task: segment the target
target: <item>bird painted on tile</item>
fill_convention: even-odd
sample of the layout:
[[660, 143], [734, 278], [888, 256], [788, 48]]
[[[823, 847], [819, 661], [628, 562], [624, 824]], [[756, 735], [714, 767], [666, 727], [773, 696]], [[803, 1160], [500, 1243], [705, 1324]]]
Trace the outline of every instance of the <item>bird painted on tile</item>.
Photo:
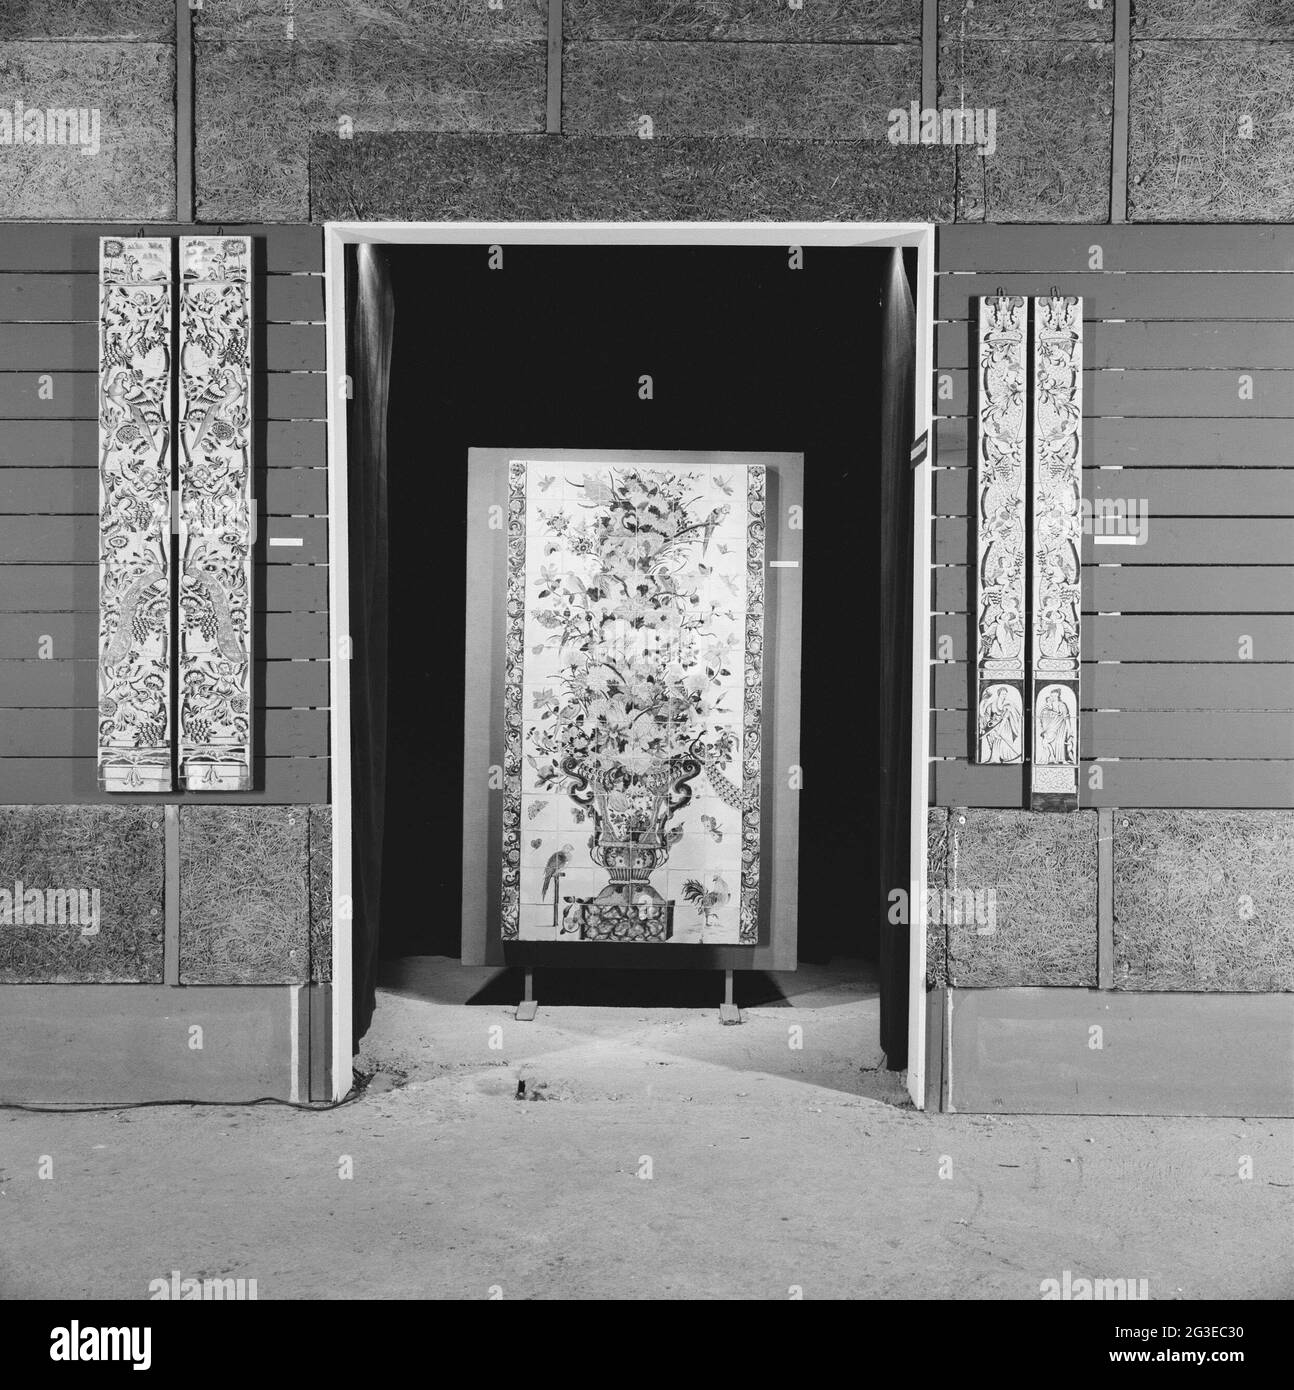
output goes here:
[[703, 524], [704, 528], [702, 555], [705, 555], [715, 530], [727, 516], [731, 509], [728, 503], [724, 505], [713, 508]]
[[691, 878], [685, 881], [683, 893], [685, 899], [696, 904], [702, 913], [704, 927], [709, 927], [717, 911], [728, 903], [731, 895], [728, 885], [721, 875], [712, 873], [709, 877], [709, 888], [705, 887], [699, 879]]
[[672, 827], [665, 833], [663, 844], [669, 848], [676, 844], [682, 839], [684, 832], [684, 827], [680, 824]]
[[573, 853], [573, 846], [566, 844], [550, 856], [546, 864], [541, 895], [541, 901], [545, 899], [548, 888], [553, 879], [564, 873]]

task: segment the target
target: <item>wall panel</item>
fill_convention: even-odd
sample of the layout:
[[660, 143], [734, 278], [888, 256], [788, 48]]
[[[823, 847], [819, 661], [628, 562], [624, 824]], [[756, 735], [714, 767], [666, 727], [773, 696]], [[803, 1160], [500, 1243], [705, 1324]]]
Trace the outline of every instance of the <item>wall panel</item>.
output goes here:
[[[98, 239], [119, 229], [110, 224], [7, 227], [0, 239], [0, 485], [0, 803], [86, 803], [101, 799], [92, 786], [98, 584], [97, 407], [93, 385], [98, 356]], [[255, 398], [264, 403], [253, 426], [258, 523], [252, 613], [255, 650], [253, 691], [265, 753], [255, 761], [251, 802], [323, 802], [328, 797], [327, 492], [321, 231], [314, 226], [226, 227], [225, 231], [253, 237]], [[144, 234], [174, 238], [201, 229], [152, 223]], [[53, 399], [42, 400], [40, 377], [52, 377]], [[272, 539], [302, 541], [299, 545], [270, 545]]]
[[1294, 299], [1287, 286], [1294, 259], [1294, 229], [1139, 226], [943, 228], [938, 251], [935, 403], [934, 641], [932, 794], [939, 805], [1022, 806], [1025, 787], [1018, 768], [975, 767], [971, 761], [970, 621], [974, 440], [969, 389], [973, 315], [982, 294], [1070, 292], [1084, 296], [1084, 499], [1133, 503], [1145, 514], [1144, 544], [1109, 544], [1084, 534], [1079, 804], [1089, 806], [1294, 807], [1294, 384]]

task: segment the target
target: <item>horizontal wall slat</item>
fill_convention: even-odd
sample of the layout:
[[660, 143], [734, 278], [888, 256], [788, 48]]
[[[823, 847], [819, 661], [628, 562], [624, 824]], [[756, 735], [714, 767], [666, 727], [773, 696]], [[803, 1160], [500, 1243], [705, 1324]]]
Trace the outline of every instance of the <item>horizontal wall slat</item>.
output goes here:
[[[1294, 807], [1294, 761], [1202, 761], [1146, 759], [1099, 763], [1103, 785], [1099, 790], [1088, 788], [1089, 764], [1079, 768], [1079, 806], [1194, 807]], [[1021, 807], [1024, 803], [1028, 767], [977, 766], [959, 760], [932, 763], [931, 792], [932, 804], [942, 806]]]
[[[1152, 525], [1158, 516], [1294, 516], [1294, 470], [1254, 469], [1086, 468], [1082, 478], [1083, 498], [1095, 502], [1101, 499], [1133, 500], [1141, 504]], [[972, 511], [975, 476], [973, 468], [939, 469], [934, 473], [934, 502], [935, 516], [966, 516]], [[0, 473], [0, 498], [5, 481]]]
[[[0, 659], [27, 659], [39, 657], [42, 638], [49, 637], [52, 658], [97, 659], [99, 647], [99, 616], [97, 612], [46, 613], [0, 614]], [[328, 657], [328, 619], [326, 613], [271, 613], [263, 619], [263, 637], [257, 632], [255, 646], [266, 660], [307, 658], [324, 659]]]
[[[0, 612], [97, 612], [99, 600], [98, 564], [62, 565], [0, 565]], [[325, 565], [276, 565], [261, 567], [252, 590], [256, 612], [327, 612], [329, 568]]]
[[[0, 514], [97, 514], [99, 475], [97, 467], [85, 465], [66, 468], [27, 468], [0, 466]], [[271, 515], [327, 515], [327, 469], [304, 468], [268, 468], [257, 486], [259, 505]]]
[[[0, 709], [0, 759], [14, 757], [34, 758], [95, 757], [97, 750], [97, 711], [91, 708], [39, 709]], [[263, 746], [268, 757], [309, 756], [327, 756], [329, 752], [329, 711], [320, 709], [290, 710], [271, 709], [265, 712]]]
[[[146, 224], [141, 232], [139, 223], [122, 224], [6, 223], [0, 249], [0, 258], [6, 271], [22, 271], [99, 273], [99, 237], [121, 236], [154, 238], [212, 234], [212, 227], [186, 224]], [[321, 226], [309, 224], [253, 225], [225, 225], [221, 230], [225, 236], [252, 236], [254, 264], [268, 273], [323, 272], [323, 234]]]
[[1082, 295], [1084, 321], [1111, 318], [1138, 319], [1227, 319], [1294, 320], [1294, 298], [1287, 283], [1271, 275], [1242, 273], [1229, 275], [1153, 274], [1067, 274], [1048, 269], [1045, 273], [988, 275], [966, 274], [941, 274], [936, 277], [936, 318], [943, 319], [969, 319], [973, 301], [984, 295], [1044, 295], [1056, 290], [1063, 295]]
[[[1080, 696], [1081, 709], [1174, 710], [1251, 710], [1294, 711], [1294, 665], [1251, 662], [1231, 664], [1173, 663], [1140, 663], [1098, 664], [1085, 661], [1082, 666]], [[933, 666], [933, 706], [940, 708], [969, 708], [969, 666], [956, 662]]]
[[[67, 371], [98, 371], [98, 335], [96, 323], [81, 323], [25, 323], [17, 325], [0, 324], [0, 371], [52, 372]], [[265, 325], [264, 361], [260, 365], [268, 371], [324, 370], [326, 355], [326, 332], [323, 324], [271, 324]]]
[[[1098, 757], [1161, 759], [1294, 759], [1294, 720], [1288, 713], [1216, 711], [1206, 712], [1086, 712], [1080, 715], [1079, 757], [1085, 761]], [[970, 717], [966, 710], [934, 710], [931, 717], [931, 744], [934, 755], [941, 758], [970, 758]]]
[[[1154, 516], [1150, 518], [1144, 544], [1131, 545], [1097, 544], [1090, 534], [1083, 537], [1082, 555], [1084, 563], [1111, 563], [1125, 566], [1171, 564], [1181, 565], [1206, 560], [1211, 566], [1260, 562], [1277, 566], [1294, 558], [1294, 518], [1185, 518]], [[934, 562], [942, 564], [967, 563], [974, 540], [968, 518], [938, 518], [934, 524]], [[5, 522], [0, 518], [0, 543], [5, 535]]]
[[[97, 562], [99, 538], [98, 516], [60, 516], [12, 517], [0, 516], [0, 563], [88, 564]], [[257, 538], [257, 558], [269, 564], [304, 564], [319, 563], [327, 559], [327, 520], [322, 518], [266, 518], [263, 535]], [[304, 544], [295, 547], [277, 546], [271, 543], [275, 537], [300, 538]]]
[[[1139, 417], [1226, 417], [1282, 419], [1294, 418], [1294, 371], [1179, 370], [1085, 371], [1083, 375], [1083, 414], [1085, 418], [1102, 416]], [[967, 370], [940, 368], [934, 373], [935, 409], [940, 416], [963, 416], [969, 413]], [[1294, 451], [1286, 441], [1286, 461], [1294, 464]], [[1294, 339], [1294, 324], [1289, 331]]]
[[[1270, 322], [1152, 321], [1089, 323], [1084, 335], [1083, 356], [1087, 368], [1231, 368], [1237, 370], [1294, 369], [1294, 334], [1287, 324]], [[936, 365], [941, 369], [965, 368], [973, 359], [974, 320], [938, 323], [936, 330]]]
[[[1263, 613], [1294, 611], [1294, 566], [1180, 566], [1084, 565], [1082, 577], [1084, 611], [1112, 613]], [[964, 612], [968, 605], [969, 574], [965, 565], [936, 568], [933, 575], [933, 608], [940, 612]]]
[[[1294, 462], [1291, 425], [1285, 420], [1226, 418], [1166, 419], [1093, 419], [1083, 422], [1083, 460], [1085, 465], [1126, 466], [1218, 467], [1243, 465], [1247, 467], [1290, 467]], [[943, 467], [967, 466], [968, 418], [936, 420], [937, 463]]]
[[[0, 708], [97, 708], [97, 661], [90, 659], [45, 660], [0, 659]], [[329, 700], [328, 662], [307, 660], [257, 661], [253, 686], [259, 708], [327, 708]]]
[[937, 267], [940, 271], [966, 270], [1015, 272], [1089, 272], [1094, 246], [1101, 249], [1102, 269], [1107, 272], [1240, 271], [1263, 272], [1294, 272], [1294, 229], [1287, 225], [1220, 226], [1216, 225], [1086, 225], [954, 224], [938, 228]]
[[[97, 766], [94, 757], [68, 757], [60, 758], [0, 758], [0, 805], [51, 804], [114, 804], [141, 799], [102, 792], [97, 788]], [[235, 795], [216, 793], [183, 793], [184, 804], [205, 803], [228, 805], [255, 803], [276, 804], [322, 803], [329, 799], [329, 761], [326, 757], [265, 758], [254, 771], [260, 783], [256, 790]], [[160, 795], [146, 798], [155, 803], [177, 798]]]
[[[98, 450], [98, 419], [74, 420], [0, 420], [0, 466], [42, 467], [97, 466]], [[327, 465], [326, 425], [324, 421], [270, 421], [264, 425], [264, 447], [256, 449], [258, 460], [269, 467], [322, 467]]]
[[[97, 322], [99, 287], [97, 274], [31, 274], [0, 272], [0, 322], [9, 325], [25, 322]], [[271, 322], [322, 322], [324, 317], [323, 278], [318, 275], [257, 275], [254, 279], [253, 293], [259, 298], [262, 294], [266, 319]]]
[[[18, 372], [0, 372], [0, 416], [10, 419], [22, 418], [40, 421], [56, 419], [98, 420], [98, 372], [47, 372], [43, 369]], [[254, 407], [258, 418], [286, 420], [300, 419], [325, 420], [327, 412], [327, 394], [325, 376], [322, 372], [302, 373], [257, 373], [254, 386]]]
[[[1110, 661], [1235, 662], [1241, 659], [1241, 638], [1250, 639], [1253, 660], [1268, 662], [1294, 662], [1294, 615], [1247, 614], [1174, 616], [1160, 615], [1133, 616], [1087, 615], [1081, 625], [1081, 643], [1083, 660]], [[936, 615], [932, 620], [933, 649], [941, 659], [967, 660], [969, 614]], [[944, 639], [951, 640], [951, 654], [945, 655]]]

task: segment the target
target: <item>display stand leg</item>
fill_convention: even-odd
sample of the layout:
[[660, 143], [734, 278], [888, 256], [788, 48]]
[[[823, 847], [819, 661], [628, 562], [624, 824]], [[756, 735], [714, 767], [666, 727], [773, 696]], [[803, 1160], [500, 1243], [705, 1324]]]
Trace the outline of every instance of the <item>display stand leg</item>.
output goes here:
[[534, 997], [533, 970], [527, 967], [524, 971], [524, 992], [522, 1001], [518, 1005], [516, 1016], [517, 1021], [532, 1021], [536, 1018], [537, 1002]]
[[733, 994], [734, 974], [732, 970], [725, 970], [724, 1001], [720, 1008], [719, 1016], [722, 1023], [726, 1025], [738, 1024], [742, 1022], [740, 1011], [734, 1002]]

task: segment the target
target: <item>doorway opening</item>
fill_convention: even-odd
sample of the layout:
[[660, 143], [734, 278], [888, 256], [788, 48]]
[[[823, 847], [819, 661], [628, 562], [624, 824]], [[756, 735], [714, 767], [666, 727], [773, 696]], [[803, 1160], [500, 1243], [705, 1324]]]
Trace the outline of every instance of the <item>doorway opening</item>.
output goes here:
[[[465, 522], [469, 449], [495, 445], [565, 449], [783, 451], [803, 454], [805, 479], [799, 879], [799, 960], [807, 966], [858, 958], [891, 975], [891, 1033], [909, 1041], [912, 973], [907, 932], [887, 928], [885, 906], [891, 886], [910, 887], [919, 847], [902, 833], [900, 870], [884, 863], [886, 798], [909, 790], [911, 759], [887, 745], [895, 654], [885, 605], [919, 596], [908, 575], [885, 574], [883, 450], [895, 447], [884, 431], [886, 297], [899, 274], [915, 302], [916, 365], [928, 348], [921, 256], [929, 257], [929, 229], [836, 229], [835, 245], [824, 228], [493, 228], [329, 227], [331, 328], [336, 362], [345, 361], [362, 396], [369, 355], [355, 336], [361, 243], [379, 270], [387, 337], [380, 427], [383, 438], [382, 712], [385, 723], [381, 776], [357, 776], [352, 793], [357, 824], [355, 937], [338, 956], [371, 973], [378, 957], [459, 955], [463, 821], [463, 612], [469, 583]], [[361, 470], [352, 405], [349, 450], [335, 427], [332, 448], [349, 458], [349, 620], [357, 662], [367, 659], [355, 536], [377, 513]], [[337, 332], [333, 295], [345, 282], [351, 342]], [[671, 981], [662, 974], [629, 990], [670, 996]], [[380, 799], [380, 851], [362, 835]], [[901, 665], [911, 671], [913, 631], [901, 632]], [[359, 859], [379, 884], [365, 904]], [[907, 418], [922, 422], [909, 384]], [[695, 994], [676, 979], [673, 996]]]

